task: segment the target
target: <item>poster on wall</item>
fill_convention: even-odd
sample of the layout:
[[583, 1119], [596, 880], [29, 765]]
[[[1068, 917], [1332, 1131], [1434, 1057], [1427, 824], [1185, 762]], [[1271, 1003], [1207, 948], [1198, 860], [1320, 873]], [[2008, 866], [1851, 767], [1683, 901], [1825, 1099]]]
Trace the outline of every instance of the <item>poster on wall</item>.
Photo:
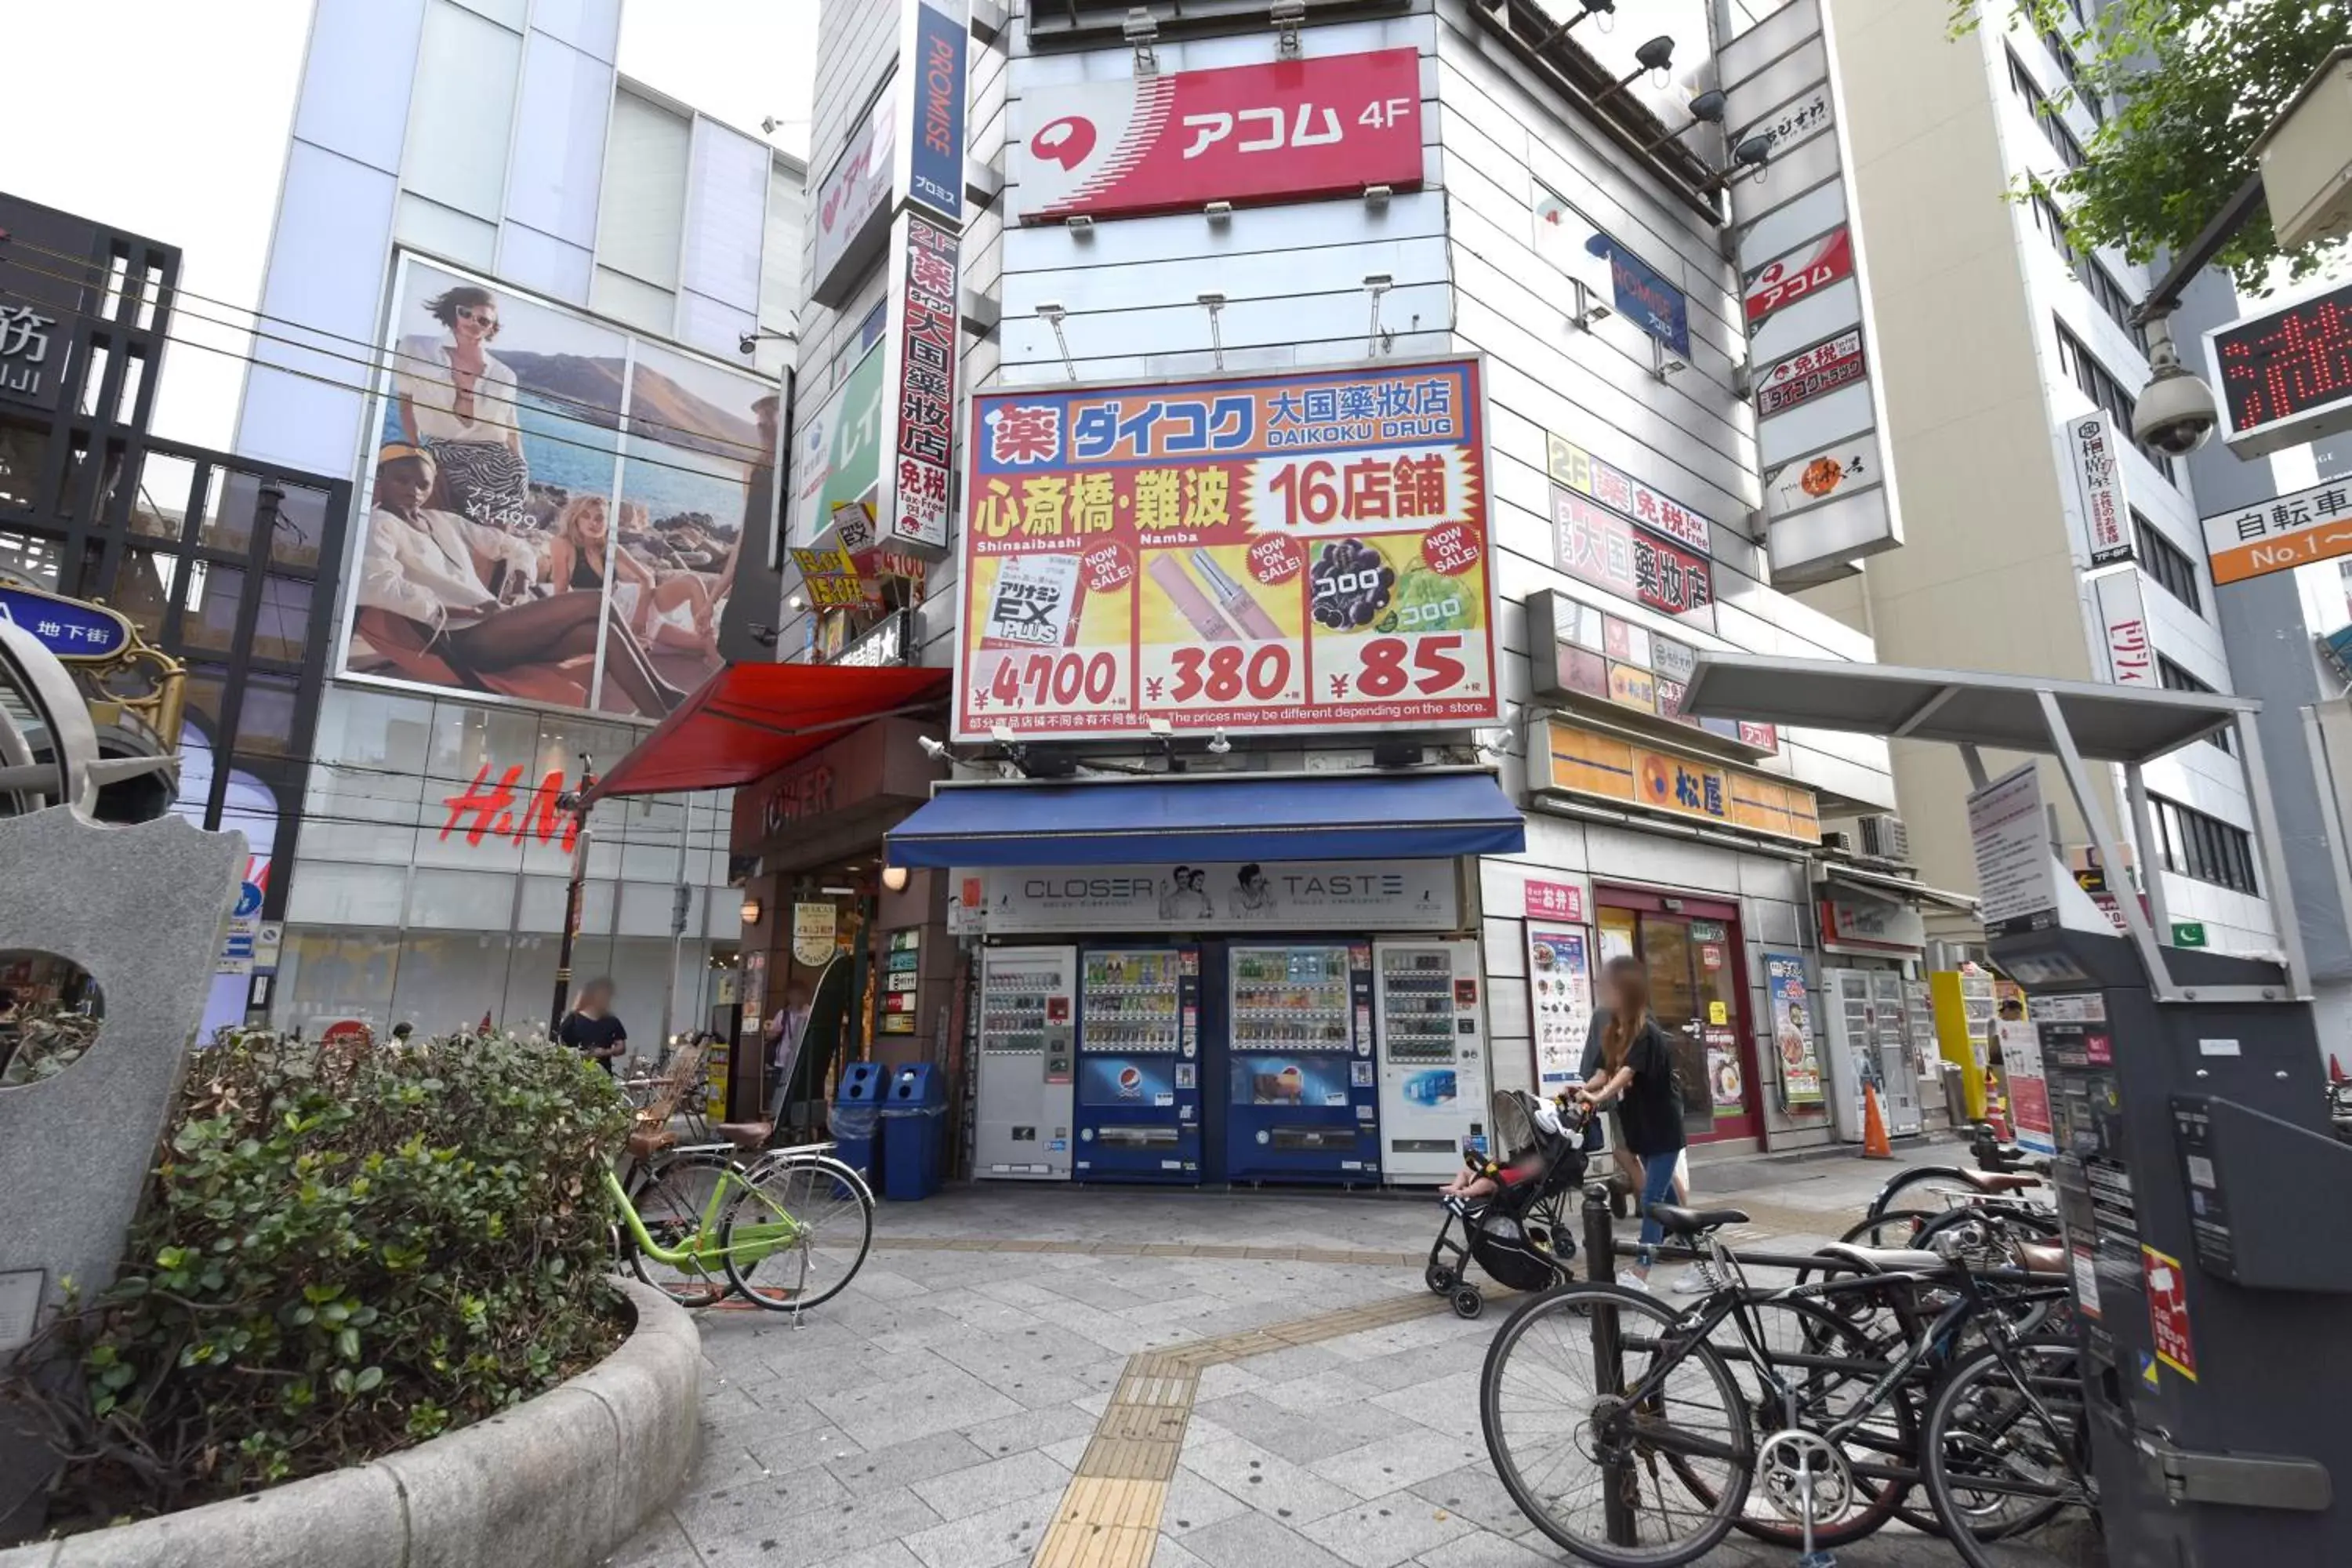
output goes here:
[[773, 385], [436, 264], [404, 257], [398, 270], [385, 381], [343, 657], [345, 672], [552, 706], [658, 719], [720, 665], [716, 631], [748, 526], [758, 560], [765, 550], [778, 405]]
[[1384, 724], [1461, 727], [1498, 721], [1480, 362], [1452, 359], [1168, 384], [990, 393], [972, 399], [956, 725], [958, 738], [986, 740], [998, 725], [1024, 734], [1133, 734], [1163, 719], [1180, 730], [1302, 731]]
[[2020, 1146], [2050, 1158], [2057, 1154], [2051, 1099], [2040, 1038], [2035, 1025], [2022, 1018], [1996, 1019], [1997, 1038], [2001, 1051], [2003, 1085], [2007, 1094], [2013, 1134]]
[[1584, 1048], [1593, 1013], [1589, 934], [1583, 928], [1559, 929], [1541, 927], [1530, 921], [1527, 931], [1532, 1034], [1538, 1093], [1548, 1098], [1580, 1082]]
[[1825, 1101], [1804, 961], [1796, 954], [1764, 952], [1773, 1050], [1779, 1063], [1784, 1107], [1790, 1109], [1819, 1107]]

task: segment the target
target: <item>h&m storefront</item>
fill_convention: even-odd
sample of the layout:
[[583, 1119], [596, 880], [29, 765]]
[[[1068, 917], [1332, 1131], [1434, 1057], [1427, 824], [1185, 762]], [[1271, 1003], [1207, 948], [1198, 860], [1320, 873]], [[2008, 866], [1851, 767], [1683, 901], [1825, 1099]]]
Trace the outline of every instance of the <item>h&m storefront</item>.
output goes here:
[[968, 1013], [971, 1169], [976, 1177], [1165, 1183], [1432, 1184], [1459, 1169], [1464, 1140], [1485, 1137], [1489, 1087], [1487, 969], [1478, 928], [1475, 857], [1520, 847], [1522, 818], [1485, 770], [1433, 768], [1407, 773], [1239, 774], [947, 785], [888, 837], [891, 863], [946, 871], [950, 928], [976, 942]]

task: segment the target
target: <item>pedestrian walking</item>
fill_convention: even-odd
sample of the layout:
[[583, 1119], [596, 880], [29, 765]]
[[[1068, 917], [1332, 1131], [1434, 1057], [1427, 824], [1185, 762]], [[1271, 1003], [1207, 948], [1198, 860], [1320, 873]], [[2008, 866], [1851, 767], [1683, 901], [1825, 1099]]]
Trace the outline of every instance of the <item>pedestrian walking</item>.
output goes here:
[[1589, 1106], [1618, 1103], [1622, 1142], [1635, 1156], [1643, 1172], [1639, 1203], [1643, 1218], [1639, 1260], [1618, 1274], [1618, 1284], [1647, 1292], [1654, 1247], [1664, 1233], [1648, 1211], [1672, 1195], [1675, 1168], [1686, 1142], [1671, 1045], [1651, 1014], [1647, 973], [1639, 963], [1612, 963], [1603, 970], [1610, 1003], [1610, 1019], [1602, 1034], [1601, 1079], [1580, 1087], [1578, 1096]]
[[623, 1023], [611, 1012], [614, 985], [609, 978], [600, 977], [590, 981], [583, 986], [574, 1008], [563, 1019], [558, 1033], [560, 1041], [602, 1067], [610, 1075], [614, 1074], [614, 1061], [625, 1052], [628, 1035]]

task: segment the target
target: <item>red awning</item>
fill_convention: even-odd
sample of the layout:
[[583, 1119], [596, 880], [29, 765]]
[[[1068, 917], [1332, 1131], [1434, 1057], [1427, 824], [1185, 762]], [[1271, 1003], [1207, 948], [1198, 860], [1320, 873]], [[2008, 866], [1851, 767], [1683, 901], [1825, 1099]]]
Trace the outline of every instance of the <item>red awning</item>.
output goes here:
[[835, 667], [797, 664], [736, 664], [711, 677], [594, 784], [590, 799], [729, 788], [751, 784], [826, 745], [857, 724], [936, 701], [947, 694], [952, 673], [943, 668]]

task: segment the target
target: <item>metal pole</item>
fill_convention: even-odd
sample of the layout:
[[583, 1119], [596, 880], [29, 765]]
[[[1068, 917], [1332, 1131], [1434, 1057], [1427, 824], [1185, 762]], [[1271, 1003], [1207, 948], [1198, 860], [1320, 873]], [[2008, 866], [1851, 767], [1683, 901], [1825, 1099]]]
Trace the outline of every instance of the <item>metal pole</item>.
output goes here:
[[2153, 826], [2152, 812], [2141, 765], [2136, 762], [2126, 765], [2126, 795], [2136, 835], [2136, 863], [2147, 900], [2152, 923], [2159, 932], [2170, 933], [2170, 917], [2162, 882], [2163, 862]]
[[[2087, 826], [2093, 843], [2098, 846], [2106, 864], [2121, 864], [2122, 839], [2110, 826], [2055, 695], [2045, 688], [2036, 695], [2062, 773]], [[2117, 900], [2126, 921], [2127, 936], [2139, 953], [2154, 993], [2160, 1001], [2174, 1002], [2184, 998], [2137, 898]]]
[[2240, 712], [2235, 719], [2235, 731], [2247, 776], [2249, 801], [2269, 883], [2267, 892], [2282, 944], [2289, 994], [2297, 1001], [2310, 1001], [2312, 989], [2281, 832], [2270, 790], [2261, 740], [2252, 714]]
[[677, 1034], [675, 1013], [677, 974], [691, 895], [686, 884], [686, 869], [693, 809], [692, 795], [681, 795], [678, 847], [673, 887], [672, 947], [665, 980], [663, 1008], [665, 1047]]
[[[1615, 1248], [1607, 1184], [1603, 1182], [1587, 1185], [1582, 1207], [1588, 1279], [1610, 1281], [1615, 1278]], [[1596, 1302], [1591, 1317], [1595, 1390], [1603, 1399], [1612, 1399], [1623, 1393], [1625, 1383], [1617, 1315], [1613, 1308]], [[1631, 1500], [1636, 1480], [1629, 1455], [1607, 1460], [1603, 1483], [1604, 1525], [1610, 1542], [1625, 1547], [1637, 1543]]]
[[558, 802], [572, 815], [576, 826], [572, 865], [567, 889], [563, 926], [560, 942], [549, 1027], [551, 1038], [557, 1035], [568, 1005], [573, 952], [581, 921], [591, 847], [587, 796], [596, 782], [590, 753], [581, 752], [582, 775], [579, 786]]

